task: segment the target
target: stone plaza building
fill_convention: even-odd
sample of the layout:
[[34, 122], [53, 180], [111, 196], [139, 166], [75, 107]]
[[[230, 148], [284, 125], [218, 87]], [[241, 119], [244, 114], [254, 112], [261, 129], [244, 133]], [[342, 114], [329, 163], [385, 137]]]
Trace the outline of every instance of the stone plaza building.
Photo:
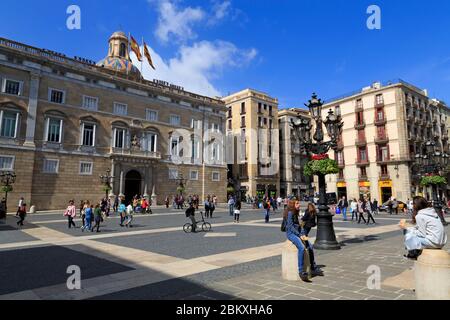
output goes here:
[[[339, 197], [345, 195], [351, 198], [358, 198], [362, 195], [366, 195], [383, 203], [392, 197], [404, 202], [416, 195], [422, 195], [431, 198], [431, 191], [420, 186], [420, 177], [417, 173], [415, 159], [415, 155], [424, 151], [425, 143], [430, 140], [434, 141], [441, 152], [449, 153], [448, 133], [449, 129], [449, 108], [443, 102], [429, 98], [427, 92], [401, 80], [397, 80], [385, 84], [377, 83], [365, 88], [332, 100], [322, 107], [324, 118], [330, 108], [341, 114], [344, 122], [343, 132], [338, 145], [338, 152], [330, 151], [330, 157], [335, 158], [338, 163], [340, 171], [338, 175], [327, 176], [327, 184], [328, 192], [336, 192]], [[440, 196], [446, 195], [448, 200], [448, 185], [440, 189]]]
[[248, 196], [259, 197], [269, 196], [276, 197], [280, 194], [279, 151], [278, 104], [278, 100], [264, 93], [251, 89], [246, 89], [222, 98], [228, 108], [226, 129], [228, 141], [233, 141], [226, 144], [236, 146], [230, 149], [228, 164], [228, 177], [242, 197]]
[[128, 39], [123, 32], [116, 32], [110, 37], [107, 57], [96, 64], [89, 60], [78, 58], [70, 58], [62, 54], [0, 38], [0, 171], [15, 171], [17, 178], [8, 199], [8, 208], [14, 208], [22, 195], [28, 205], [35, 205], [38, 210], [65, 208], [69, 199], [97, 201], [105, 195], [105, 186], [99, 178], [110, 170], [112, 189], [109, 196], [122, 195], [129, 201], [134, 195], [145, 195], [162, 204], [166, 196], [175, 194], [181, 181], [185, 187], [185, 195], [198, 194], [203, 198], [208, 194], [215, 194], [221, 202], [226, 200], [227, 168], [223, 160], [225, 147], [221, 140], [225, 127], [227, 109], [222, 101], [188, 92], [180, 87], [156, 80], [146, 81], [130, 60]]

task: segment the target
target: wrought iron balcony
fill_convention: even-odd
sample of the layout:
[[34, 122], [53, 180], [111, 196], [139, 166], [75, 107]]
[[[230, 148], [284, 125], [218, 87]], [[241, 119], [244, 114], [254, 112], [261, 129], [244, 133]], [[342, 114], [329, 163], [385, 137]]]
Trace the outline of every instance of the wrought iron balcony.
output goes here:
[[377, 108], [384, 107], [385, 105], [384, 100], [380, 101], [375, 101], [375, 108]]
[[376, 144], [385, 144], [389, 142], [389, 138], [386, 134], [384, 135], [380, 135], [375, 137], [374, 140]]
[[340, 169], [344, 169], [345, 167], [345, 161], [337, 161], [338, 168]]
[[387, 121], [386, 117], [382, 117], [384, 118], [375, 118], [374, 123], [377, 126], [381, 126], [386, 124], [387, 122]]
[[359, 136], [355, 142], [355, 144], [358, 148], [359, 147], [367, 145], [367, 140], [364, 136], [364, 138], [359, 138]]
[[379, 178], [379, 180], [383, 181], [390, 180], [390, 174], [388, 173], [380, 173]]
[[367, 166], [370, 164], [368, 159], [356, 159], [355, 162], [358, 167]]
[[361, 174], [361, 172], [358, 176], [358, 180], [361, 181], [368, 181], [368, 177], [367, 174]]
[[358, 130], [363, 129], [367, 126], [366, 125], [364, 121], [362, 122], [356, 122], [354, 126], [355, 129]]

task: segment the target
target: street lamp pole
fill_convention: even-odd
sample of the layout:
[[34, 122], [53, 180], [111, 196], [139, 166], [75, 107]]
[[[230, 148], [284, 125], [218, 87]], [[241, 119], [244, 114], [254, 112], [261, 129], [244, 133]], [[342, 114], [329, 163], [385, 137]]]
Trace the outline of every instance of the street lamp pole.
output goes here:
[[[450, 155], [441, 152], [437, 150], [436, 145], [433, 141], [427, 141], [425, 144], [425, 152], [416, 154], [415, 158], [417, 163], [416, 164], [418, 174], [427, 175], [433, 174], [440, 175], [441, 172], [446, 172], [449, 162]], [[448, 222], [446, 222], [442, 210], [443, 206], [441, 200], [438, 196], [438, 188], [436, 184], [432, 184], [432, 200], [433, 206], [441, 220], [444, 225], [448, 225]]]
[[114, 179], [114, 177], [110, 175], [111, 170], [110, 172], [109, 168], [106, 172], [106, 175], [100, 175], [100, 179], [102, 183], [103, 183], [105, 187], [105, 191], [106, 199], [108, 199], [108, 193], [111, 189], [111, 187], [110, 182], [113, 177]]
[[[301, 150], [307, 155], [315, 155], [325, 154], [331, 149], [336, 150], [338, 138], [342, 132], [343, 122], [340, 114], [336, 114], [330, 109], [325, 121], [322, 120], [322, 109], [323, 103], [314, 92], [312, 98], [306, 106], [310, 109], [311, 115], [315, 122], [315, 131], [311, 140], [312, 127], [310, 121], [303, 118], [299, 115], [297, 120], [292, 120], [291, 124], [299, 140]], [[336, 238], [332, 220], [332, 216], [327, 205], [326, 192], [326, 187], [325, 174], [319, 172], [318, 176], [319, 188], [319, 212], [317, 215], [317, 234], [314, 248], [325, 250], [339, 250], [340, 246]], [[324, 139], [323, 123], [328, 133], [330, 140], [325, 143]]]
[[16, 179], [16, 175], [15, 172], [11, 171], [3, 171], [0, 173], [0, 177], [3, 188], [3, 190], [5, 193], [5, 211], [7, 214], [7, 202], [8, 192], [11, 192], [12, 190], [12, 184], [14, 184]]

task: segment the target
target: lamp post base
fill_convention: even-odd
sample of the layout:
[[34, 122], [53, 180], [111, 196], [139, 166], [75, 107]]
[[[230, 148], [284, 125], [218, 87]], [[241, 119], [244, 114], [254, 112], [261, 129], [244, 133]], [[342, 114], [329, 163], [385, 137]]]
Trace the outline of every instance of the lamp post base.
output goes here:
[[341, 247], [336, 238], [332, 220], [332, 216], [328, 210], [328, 206], [324, 205], [319, 205], [319, 212], [317, 216], [317, 231], [316, 240], [314, 244], [314, 249], [321, 250], [340, 250]]

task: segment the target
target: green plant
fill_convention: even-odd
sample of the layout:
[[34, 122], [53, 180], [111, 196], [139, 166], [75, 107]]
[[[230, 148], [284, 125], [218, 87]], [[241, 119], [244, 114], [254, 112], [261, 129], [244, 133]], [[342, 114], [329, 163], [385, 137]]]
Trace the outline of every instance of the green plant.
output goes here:
[[111, 187], [105, 185], [104, 187], [103, 185], [103, 192], [107, 192], [111, 191]]
[[430, 175], [432, 176], [426, 176], [422, 177], [421, 182], [420, 181], [421, 186], [438, 185], [443, 185], [447, 184], [447, 181], [445, 177], [434, 175]]
[[13, 187], [10, 185], [8, 186], [3, 186], [2, 188], [2, 192], [7, 193], [8, 191], [8, 193], [13, 191]]
[[183, 194], [185, 190], [185, 188], [181, 186], [178, 186], [177, 188], [177, 192], [181, 194]]
[[338, 165], [336, 161], [331, 159], [324, 159], [320, 160], [312, 160], [307, 163], [304, 168], [304, 175], [307, 176], [311, 176], [319, 174], [329, 175], [330, 174], [335, 174], [339, 173], [339, 170]]
[[227, 193], [230, 194], [234, 193], [235, 191], [234, 187], [230, 186], [228, 187], [227, 188]]

